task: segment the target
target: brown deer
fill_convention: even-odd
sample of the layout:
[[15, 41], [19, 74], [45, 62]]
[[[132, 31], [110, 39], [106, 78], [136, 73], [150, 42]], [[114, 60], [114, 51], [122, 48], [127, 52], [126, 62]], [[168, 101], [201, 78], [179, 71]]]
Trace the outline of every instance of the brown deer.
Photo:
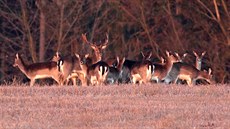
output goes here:
[[107, 75], [109, 71], [109, 66], [106, 62], [102, 61], [96, 62], [98, 63], [90, 64], [82, 58], [79, 54], [75, 54], [76, 56], [80, 61], [80, 66], [82, 70], [82, 72], [84, 75], [84, 79], [86, 79], [88, 85], [100, 85], [104, 83], [106, 79]]
[[81, 70], [79, 64], [78, 59], [74, 56], [69, 56], [61, 57], [60, 53], [58, 52], [57, 51], [55, 56], [53, 56], [52, 61], [59, 62], [57, 61], [61, 59], [63, 62], [63, 72], [62, 70], [63, 75], [63, 79], [64, 79], [66, 84], [68, 84], [68, 83], [71, 78], [73, 85], [76, 85], [77, 81], [76, 83], [78, 76], [78, 71], [80, 71]]
[[92, 63], [96, 63], [102, 60], [102, 55], [103, 51], [108, 45], [108, 41], [109, 37], [108, 39], [108, 34], [106, 34], [106, 38], [104, 43], [97, 44], [96, 42], [93, 43], [88, 41], [86, 35], [87, 34], [82, 34], [82, 38], [84, 42], [88, 43], [94, 51], [95, 55], [95, 59], [97, 59]]
[[35, 82], [36, 79], [51, 78], [53, 78], [59, 85], [63, 85], [63, 79], [62, 74], [63, 68], [62, 63], [63, 65], [62, 61], [54, 62], [55, 61], [47, 62], [35, 63], [28, 65], [27, 65], [17, 53], [16, 56], [15, 61], [13, 66], [16, 67], [18, 67], [30, 80], [30, 86], [33, 86]]
[[201, 70], [201, 68], [203, 57], [206, 53], [206, 51], [202, 52], [203, 53], [199, 56], [194, 50], [193, 53], [195, 55], [196, 59], [195, 65], [198, 70]]
[[154, 70], [155, 66], [152, 63], [152, 62], [148, 60], [143, 60], [145, 61], [135, 63], [131, 69], [131, 75], [132, 81], [135, 85], [138, 81], [139, 84], [145, 83], [145, 84], [149, 82], [150, 82], [153, 72], [154, 74]]
[[167, 57], [165, 61], [165, 63], [161, 64], [163, 63], [153, 63], [153, 64], [155, 67], [153, 77], [152, 75], [152, 80], [154, 80], [158, 83], [163, 81], [161, 80], [165, 80], [164, 79], [170, 71], [172, 67], [173, 63], [178, 62], [179, 60], [176, 56], [172, 54], [167, 51], [166, 52], [166, 57]]
[[[132, 78], [131, 75], [131, 69], [133, 69], [134, 65], [138, 64], [142, 64], [140, 63], [146, 60], [150, 60], [150, 58], [152, 55], [152, 53], [151, 52], [145, 55], [142, 51], [141, 53], [142, 57], [143, 57], [141, 61], [132, 60], [126, 59], [125, 60], [123, 64], [121, 75], [121, 79], [120, 79], [122, 83], [128, 83], [132, 81], [131, 78]], [[137, 67], [136, 65], [135, 67]]]
[[208, 73], [207, 71], [203, 71], [199, 70], [195, 67], [189, 64], [181, 62], [176, 62], [178, 63], [174, 63], [171, 70], [165, 79], [165, 81], [167, 84], [171, 82], [174, 83], [179, 79], [186, 80], [187, 84], [190, 86], [195, 85], [196, 80], [199, 79], [203, 79], [210, 83], [211, 85], [214, 81], [212, 79], [211, 69], [209, 69]]

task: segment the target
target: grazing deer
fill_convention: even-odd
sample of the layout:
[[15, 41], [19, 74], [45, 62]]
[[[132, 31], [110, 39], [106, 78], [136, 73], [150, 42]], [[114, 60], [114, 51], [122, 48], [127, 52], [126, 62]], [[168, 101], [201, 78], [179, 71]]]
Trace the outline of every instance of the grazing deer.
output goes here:
[[80, 57], [80, 55], [79, 54], [75, 54], [76, 56], [80, 61], [80, 66], [82, 70], [82, 74], [83, 73], [88, 85], [90, 84], [93, 85], [100, 85], [104, 83], [106, 79], [107, 75], [109, 71], [109, 66], [106, 62], [102, 61], [100, 61], [96, 63], [91, 65], [84, 61], [84, 58]]
[[196, 62], [195, 65], [198, 70], [201, 70], [201, 68], [203, 57], [206, 53], [206, 51], [202, 52], [203, 53], [199, 56], [194, 50], [193, 53], [194, 54], [196, 58]]
[[187, 84], [190, 86], [194, 85], [197, 79], [203, 79], [207, 81], [208, 83], [212, 84], [213, 82], [212, 77], [211, 70], [210, 68], [208, 72], [206, 71], [201, 71], [196, 68], [193, 66], [189, 64], [181, 62], [176, 62], [178, 63], [174, 63], [171, 70], [165, 79], [165, 81], [167, 84], [171, 82], [174, 83], [179, 79], [186, 80]]
[[167, 50], [166, 53], [167, 57], [164, 64], [156, 63], [152, 64], [155, 66], [154, 73], [152, 77], [152, 80], [154, 80], [158, 83], [162, 81], [163, 79], [164, 81], [164, 79], [170, 71], [172, 67], [173, 63], [177, 62], [179, 61], [177, 57], [172, 54], [170, 54]]
[[93, 63], [96, 63], [102, 60], [102, 53], [104, 52], [102, 52], [108, 45], [108, 41], [109, 37], [108, 39], [108, 34], [106, 34], [106, 39], [104, 43], [98, 44], [96, 42], [94, 43], [88, 41], [86, 35], [84, 34], [82, 34], [82, 38], [84, 42], [88, 43], [94, 51], [96, 59]]
[[121, 77], [123, 71], [122, 70], [123, 64], [125, 60], [125, 58], [119, 59], [119, 57], [117, 57], [117, 61], [116, 64], [118, 65], [114, 66], [109, 66], [109, 71], [106, 79], [106, 83], [109, 84], [121, 83], [122, 79], [122, 75]]
[[143, 60], [145, 61], [135, 63], [131, 69], [131, 75], [132, 81], [135, 85], [138, 81], [139, 83], [140, 84], [145, 83], [145, 84], [149, 82], [150, 82], [152, 75], [154, 72], [154, 67], [155, 67], [152, 63], [152, 62], [148, 60]]
[[16, 56], [15, 61], [13, 66], [16, 67], [18, 67], [30, 80], [30, 86], [33, 86], [35, 82], [36, 79], [51, 78], [53, 78], [59, 85], [63, 85], [63, 81], [62, 74], [60, 71], [63, 71], [63, 65], [62, 61], [54, 62], [55, 61], [47, 62], [35, 63], [28, 65], [27, 65], [17, 53]]

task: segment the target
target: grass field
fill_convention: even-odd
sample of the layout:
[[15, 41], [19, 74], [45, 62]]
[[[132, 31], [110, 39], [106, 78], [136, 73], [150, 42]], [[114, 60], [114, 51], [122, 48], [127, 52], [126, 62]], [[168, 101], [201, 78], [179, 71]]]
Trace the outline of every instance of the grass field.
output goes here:
[[184, 85], [167, 85], [153, 84], [151, 85], [121, 85], [89, 87], [80, 87], [66, 86], [62, 87], [58, 86], [39, 86], [37, 85], [33, 87], [12, 85], [8, 86], [0, 86], [0, 129], [64, 129], [95, 128], [143, 128], [150, 129], [154, 128], [187, 129], [192, 129], [196, 128], [200, 129], [221, 128], [230, 128], [230, 85], [203, 85], [191, 87], [188, 87]]

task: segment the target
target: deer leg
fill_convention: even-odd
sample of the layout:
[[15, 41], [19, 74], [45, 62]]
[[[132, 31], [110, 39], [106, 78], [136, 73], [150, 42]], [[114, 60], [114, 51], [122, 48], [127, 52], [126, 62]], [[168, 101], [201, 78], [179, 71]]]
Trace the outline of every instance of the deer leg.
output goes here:
[[34, 86], [35, 80], [36, 79], [31, 79], [30, 82], [30, 86]]
[[187, 83], [189, 87], [192, 87], [192, 82], [190, 78], [188, 80], [187, 78]]

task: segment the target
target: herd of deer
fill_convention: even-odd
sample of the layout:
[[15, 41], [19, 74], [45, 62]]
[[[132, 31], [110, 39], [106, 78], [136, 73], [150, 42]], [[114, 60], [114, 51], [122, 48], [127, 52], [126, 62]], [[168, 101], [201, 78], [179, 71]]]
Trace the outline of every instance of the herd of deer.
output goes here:
[[209, 71], [201, 70], [202, 59], [206, 52], [203, 52], [200, 57], [196, 52], [192, 51], [196, 57], [196, 62], [195, 66], [187, 63], [183, 62], [183, 60], [186, 55], [180, 56], [176, 53], [171, 53], [166, 50], [166, 59], [161, 58], [161, 62], [155, 62], [151, 61], [151, 53], [147, 56], [142, 53], [143, 59], [140, 61], [129, 60], [124, 58], [117, 57], [115, 60], [105, 61], [102, 60], [102, 51], [107, 47], [108, 43], [108, 36], [107, 34], [105, 42], [100, 44], [89, 42], [85, 34], [82, 34], [82, 38], [85, 43], [89, 44], [94, 51], [95, 58], [91, 58], [89, 54], [83, 55], [75, 54], [72, 56], [61, 57], [58, 52], [54, 56], [52, 60], [48, 62], [34, 63], [29, 65], [24, 62], [21, 57], [17, 53], [15, 59], [14, 66], [19, 68], [30, 80], [30, 86], [34, 85], [36, 79], [48, 78], [52, 78], [60, 85], [67, 85], [71, 80], [73, 85], [77, 85], [78, 79], [82, 86], [91, 85], [113, 84], [128, 83], [140, 84], [153, 82], [160, 83], [167, 83], [165, 84], [173, 83], [177, 83], [178, 79], [185, 80], [188, 85], [191, 86], [196, 84], [196, 80], [200, 79], [204, 79], [209, 83], [213, 83], [211, 69]]

